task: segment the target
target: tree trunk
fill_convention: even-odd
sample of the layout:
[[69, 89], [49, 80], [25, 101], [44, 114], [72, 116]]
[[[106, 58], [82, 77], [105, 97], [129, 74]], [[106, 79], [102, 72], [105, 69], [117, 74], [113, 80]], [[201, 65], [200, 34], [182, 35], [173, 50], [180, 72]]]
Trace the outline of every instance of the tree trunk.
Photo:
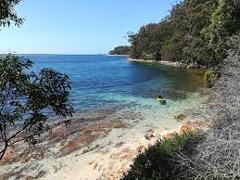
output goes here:
[[2, 160], [5, 154], [8, 147], [8, 143], [6, 141], [4, 147], [4, 148], [0, 153], [0, 162]]

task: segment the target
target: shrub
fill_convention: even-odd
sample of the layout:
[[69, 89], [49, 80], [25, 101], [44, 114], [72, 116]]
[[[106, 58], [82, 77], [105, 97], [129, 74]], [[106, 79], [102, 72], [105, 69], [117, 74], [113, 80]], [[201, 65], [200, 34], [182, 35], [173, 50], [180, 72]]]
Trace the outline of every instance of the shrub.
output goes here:
[[[215, 84], [212, 90], [212, 94], [214, 99], [211, 103], [213, 105], [211, 109], [210, 113], [215, 115], [213, 125], [205, 135], [204, 140], [199, 143], [193, 150], [197, 153], [192, 156], [185, 157], [178, 163], [183, 167], [190, 170], [184, 171], [186, 179], [240, 179], [240, 150], [240, 120], [240, 100], [239, 96], [240, 88], [239, 84], [240, 80], [240, 48], [239, 44], [240, 40], [240, 34], [232, 37], [229, 43], [232, 47], [227, 58], [224, 60], [221, 70], [220, 68], [221, 76]], [[206, 111], [204, 115], [209, 115]]]
[[207, 88], [211, 88], [213, 87], [215, 82], [216, 82], [219, 77], [220, 76], [218, 72], [212, 69], [208, 70], [204, 73], [204, 79], [206, 82], [206, 86]]
[[176, 133], [173, 138], [170, 139], [164, 138], [158, 141], [156, 145], [152, 146], [144, 153], [138, 155], [130, 169], [124, 176], [122, 179], [124, 180], [139, 179], [182, 179], [181, 174], [184, 169], [179, 167], [178, 158], [178, 153], [191, 154], [193, 146], [189, 146], [189, 144], [193, 145], [195, 141], [197, 136], [192, 132], [188, 131], [180, 135]]
[[221, 179], [240, 179], [240, 159], [239, 161], [240, 153], [239, 151], [240, 147], [240, 111], [239, 113], [240, 106], [240, 102], [239, 95], [240, 89], [239, 85], [240, 79], [240, 49], [239, 45], [240, 39], [240, 34], [231, 38], [230, 43], [232, 48], [229, 52], [229, 56], [224, 62], [224, 64], [221, 70], [221, 77], [218, 81], [214, 87], [215, 101], [215, 108], [217, 108], [219, 112], [217, 113], [216, 120], [206, 137], [206, 139], [196, 148], [199, 152], [197, 156], [195, 157], [195, 161], [201, 164], [202, 170], [198, 172], [198, 177], [202, 176], [208, 179], [218, 178]]

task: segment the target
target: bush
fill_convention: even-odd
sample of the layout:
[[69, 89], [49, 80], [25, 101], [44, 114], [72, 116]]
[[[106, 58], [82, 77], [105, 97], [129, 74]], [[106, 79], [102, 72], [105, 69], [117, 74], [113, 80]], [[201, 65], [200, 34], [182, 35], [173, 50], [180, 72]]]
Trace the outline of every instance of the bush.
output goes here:
[[139, 179], [184, 179], [180, 176], [184, 170], [180, 165], [179, 167], [178, 158], [178, 153], [191, 155], [193, 151], [192, 150], [193, 146], [188, 146], [195, 144], [197, 135], [192, 132], [186, 132], [180, 135], [176, 133], [173, 138], [170, 139], [164, 138], [158, 141], [156, 145], [152, 146], [144, 153], [138, 155], [130, 169], [124, 176], [122, 179], [124, 180]]
[[215, 82], [216, 82], [220, 75], [218, 72], [212, 69], [208, 70], [204, 73], [204, 79], [206, 82], [206, 86], [207, 88], [211, 88], [213, 87]]
[[[229, 43], [230, 43], [232, 48], [229, 52], [228, 58], [225, 59], [220, 70], [221, 76], [215, 84], [212, 90], [212, 94], [214, 99], [211, 103], [210, 117], [214, 113], [214, 120], [212, 126], [205, 135], [204, 139], [194, 148], [196, 155], [180, 158], [179, 164], [186, 169], [189, 167], [187, 171], [184, 171], [186, 179], [240, 179], [240, 150], [240, 120], [240, 100], [239, 96], [240, 88], [239, 84], [240, 80], [240, 48], [239, 44], [240, 40], [240, 34], [232, 37]], [[209, 115], [206, 111], [205, 116]]]
[[208, 179], [218, 178], [219, 179], [240, 179], [240, 159], [239, 161], [240, 153], [240, 120], [239, 122], [240, 116], [240, 101], [239, 96], [240, 88], [239, 84], [240, 80], [240, 48], [239, 44], [240, 40], [240, 34], [232, 37], [229, 43], [232, 49], [229, 52], [228, 59], [224, 60], [224, 64], [221, 70], [221, 77], [218, 81], [214, 87], [215, 101], [213, 102], [215, 107], [218, 111], [216, 118], [216, 120], [207, 135], [206, 138], [197, 148], [199, 152], [194, 161], [198, 163], [203, 168], [196, 174], [200, 177], [205, 177]]

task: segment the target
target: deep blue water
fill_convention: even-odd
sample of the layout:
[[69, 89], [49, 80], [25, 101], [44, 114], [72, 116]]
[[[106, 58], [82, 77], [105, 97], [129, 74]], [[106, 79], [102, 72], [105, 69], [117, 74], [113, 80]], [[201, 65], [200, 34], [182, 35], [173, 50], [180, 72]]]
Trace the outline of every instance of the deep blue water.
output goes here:
[[196, 73], [160, 65], [151, 65], [132, 63], [128, 62], [126, 57], [109, 56], [99, 55], [27, 55], [26, 57], [30, 58], [34, 63], [34, 70], [37, 71], [45, 67], [52, 68], [61, 72], [68, 74], [72, 82], [71, 98], [70, 100], [74, 107], [76, 112], [84, 112], [90, 110], [92, 110], [112, 104], [137, 104], [139, 98], [154, 98], [160, 93], [169, 99], [176, 100], [180, 98], [184, 98], [187, 93], [194, 92], [198, 88], [202, 86], [202, 78]]

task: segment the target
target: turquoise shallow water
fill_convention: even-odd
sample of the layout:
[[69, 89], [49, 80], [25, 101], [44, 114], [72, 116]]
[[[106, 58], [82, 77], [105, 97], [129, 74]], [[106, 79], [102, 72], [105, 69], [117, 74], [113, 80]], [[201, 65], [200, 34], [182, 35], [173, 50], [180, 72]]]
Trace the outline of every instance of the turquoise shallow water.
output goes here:
[[[136, 64], [128, 62], [126, 57], [119, 57], [99, 55], [27, 55], [27, 57], [34, 61], [34, 70], [37, 71], [44, 67], [50, 67], [69, 75], [72, 82], [71, 99], [70, 97], [71, 102], [75, 109], [76, 113], [85, 113], [91, 111], [91, 112], [99, 108], [107, 107], [115, 105], [116, 107], [123, 106], [130, 108], [134, 111], [139, 111], [143, 112], [149, 110], [153, 111], [171, 107], [180, 108], [182, 107], [175, 107], [178, 102], [188, 102], [191, 97], [195, 103], [198, 99], [197, 89], [203, 86], [202, 77], [195, 72], [180, 70], [176, 68], [159, 65]], [[156, 100], [156, 96], [160, 93], [168, 99], [168, 104], [163, 108]]]

